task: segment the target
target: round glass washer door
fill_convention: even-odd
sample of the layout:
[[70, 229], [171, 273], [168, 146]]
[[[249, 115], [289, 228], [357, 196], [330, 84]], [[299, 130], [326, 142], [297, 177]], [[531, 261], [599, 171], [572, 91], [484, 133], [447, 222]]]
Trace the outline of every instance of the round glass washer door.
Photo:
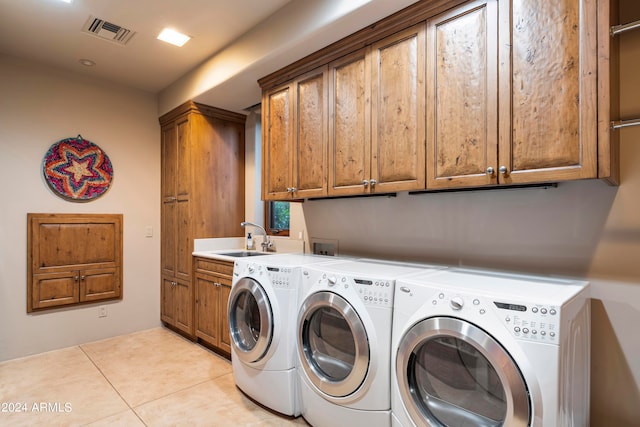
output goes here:
[[370, 350], [366, 331], [363, 322], [351, 305], [344, 298], [337, 294], [323, 291], [312, 294], [304, 302], [299, 312], [298, 323], [298, 347], [302, 368], [309, 379], [318, 390], [329, 396], [338, 398], [350, 395], [357, 391], [366, 379], [369, 365]]
[[253, 279], [244, 277], [233, 286], [229, 297], [228, 308], [228, 316], [231, 340], [231, 344], [235, 351], [238, 358], [245, 363], [257, 363], [267, 354], [273, 338], [273, 317], [271, 305], [268, 296], [260, 284]]
[[401, 396], [406, 409], [416, 425], [424, 425], [426, 420], [429, 426], [438, 427], [464, 426], [493, 427], [501, 426], [522, 427], [528, 426], [531, 412], [529, 394], [520, 370], [506, 350], [485, 331], [470, 323], [459, 319], [446, 317], [434, 317], [422, 321], [413, 326], [400, 341], [396, 362], [396, 373]]

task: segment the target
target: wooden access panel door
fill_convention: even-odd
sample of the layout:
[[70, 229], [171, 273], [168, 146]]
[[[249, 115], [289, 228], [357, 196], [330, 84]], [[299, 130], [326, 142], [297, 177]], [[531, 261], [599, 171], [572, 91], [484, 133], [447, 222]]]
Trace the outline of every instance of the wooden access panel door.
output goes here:
[[295, 148], [292, 169], [292, 196], [298, 198], [316, 197], [327, 195], [327, 155], [328, 111], [327, 66], [306, 74], [295, 81]]
[[28, 218], [28, 235], [27, 312], [41, 309], [85, 302], [122, 298], [122, 256], [123, 245], [122, 238], [123, 218], [121, 214], [37, 214], [29, 213]]
[[294, 146], [293, 139], [293, 121], [294, 117], [293, 104], [293, 88], [291, 84], [286, 84], [266, 92], [263, 96], [262, 124], [265, 124], [262, 130], [263, 140], [262, 150], [263, 164], [263, 190], [262, 195], [264, 200], [282, 200], [290, 198], [291, 178], [291, 160], [290, 156]]
[[371, 176], [371, 86], [370, 57], [367, 53], [367, 49], [362, 49], [334, 62], [329, 65], [329, 184], [328, 194], [333, 195], [344, 195], [368, 193]]
[[427, 20], [427, 188], [450, 188], [497, 184], [498, 139], [497, 68], [497, 4], [495, 0], [482, 0], [469, 3]]
[[372, 121], [371, 178], [370, 183], [371, 191], [390, 192], [425, 188], [425, 31], [424, 24], [419, 24], [385, 39], [372, 46]]
[[79, 301], [78, 271], [69, 271], [65, 272], [33, 275], [31, 298], [31, 305], [32, 309], [38, 309], [63, 306], [78, 303]]
[[597, 54], [596, 25], [597, 15], [596, 2], [591, 0], [524, 1], [519, 0], [503, 1], [499, 2], [500, 28], [499, 38], [500, 54], [500, 146], [499, 167], [506, 171], [498, 176], [502, 183], [519, 183], [575, 179], [596, 177], [597, 169]]
[[119, 275], [118, 268], [108, 268], [104, 269], [80, 270], [80, 291], [79, 293], [80, 301], [93, 301], [117, 298], [120, 296], [121, 285], [118, 279]]

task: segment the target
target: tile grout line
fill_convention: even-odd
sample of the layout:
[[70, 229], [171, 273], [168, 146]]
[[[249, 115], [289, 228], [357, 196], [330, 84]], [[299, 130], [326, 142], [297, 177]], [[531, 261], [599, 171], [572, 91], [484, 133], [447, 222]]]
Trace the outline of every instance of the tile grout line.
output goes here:
[[[94, 366], [108, 383], [116, 393], [141, 422], [144, 426], [148, 426], [147, 425], [138, 414], [135, 410], [129, 403], [120, 393], [117, 389], [105, 374], [102, 370], [85, 350], [81, 345], [77, 347], [85, 354], [85, 355]], [[108, 418], [109, 417], [105, 417], [101, 419]], [[117, 415], [113, 414], [109, 416]], [[98, 421], [100, 420], [95, 420]]]

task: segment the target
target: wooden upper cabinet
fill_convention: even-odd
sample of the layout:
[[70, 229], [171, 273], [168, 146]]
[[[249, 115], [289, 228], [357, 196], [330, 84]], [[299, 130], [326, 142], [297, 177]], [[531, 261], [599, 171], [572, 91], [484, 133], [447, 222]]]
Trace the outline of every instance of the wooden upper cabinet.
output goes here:
[[592, 0], [559, 0], [547, 2], [516, 0], [506, 1], [499, 2], [500, 26], [499, 40], [500, 113], [499, 169], [506, 171], [498, 174], [500, 182], [508, 184], [590, 178], [597, 176], [597, 2]]
[[380, 41], [371, 46], [340, 59], [330, 64], [329, 147], [330, 166], [329, 195], [343, 195], [423, 189], [425, 180], [425, 108], [424, 89], [425, 55], [424, 51], [425, 39], [424, 24], [419, 24]]
[[293, 197], [300, 198], [323, 196], [327, 194], [327, 181], [328, 105], [327, 67], [325, 66], [304, 75], [294, 81], [295, 111], [294, 121], [295, 125], [294, 136], [294, 147], [292, 163], [291, 192]]
[[389, 192], [421, 189], [425, 187], [425, 61], [425, 35], [424, 24], [419, 24], [374, 44], [371, 49], [372, 82], [371, 157], [371, 172], [369, 188], [373, 192]]
[[292, 82], [264, 92], [262, 106], [262, 134], [263, 144], [262, 148], [263, 162], [263, 200], [281, 200], [290, 198], [290, 187], [291, 159], [290, 154], [293, 150], [293, 114], [293, 107], [294, 99]]
[[427, 21], [427, 188], [453, 188], [497, 184], [498, 141], [497, 66], [497, 5], [495, 0], [484, 0], [471, 2]]
[[[319, 191], [299, 193], [299, 197], [321, 197], [322, 173], [327, 174], [327, 196], [343, 196], [390, 192], [552, 182], [601, 177], [616, 185], [619, 176], [617, 135], [611, 135], [610, 120], [618, 114], [615, 82], [610, 77], [616, 73], [616, 50], [608, 31], [616, 13], [614, 5], [605, 0], [470, 0], [422, 0], [258, 81], [263, 89], [264, 181], [263, 196], [267, 199], [285, 199], [296, 193], [290, 188], [313, 188]], [[304, 156], [319, 151], [324, 110], [328, 108], [328, 171], [321, 161], [314, 162]], [[320, 64], [328, 64], [328, 102], [321, 102], [320, 76], [310, 79], [304, 87], [298, 83]]]
[[327, 195], [327, 66], [304, 74], [295, 80], [267, 92], [263, 97], [263, 166], [264, 170], [263, 195], [264, 200], [288, 200], [292, 198], [303, 198]]
[[365, 48], [329, 64], [330, 81], [329, 86], [329, 194], [334, 195], [354, 194], [367, 193], [369, 187], [371, 159], [371, 111], [370, 58]]

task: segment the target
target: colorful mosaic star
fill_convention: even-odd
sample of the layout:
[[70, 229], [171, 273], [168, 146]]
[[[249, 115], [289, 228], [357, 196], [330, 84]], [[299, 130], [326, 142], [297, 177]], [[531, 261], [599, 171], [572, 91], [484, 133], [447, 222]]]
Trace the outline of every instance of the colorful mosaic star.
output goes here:
[[79, 136], [75, 138], [70, 138], [59, 141], [51, 146], [44, 157], [43, 168], [45, 178], [50, 187], [61, 196], [72, 200], [85, 201], [97, 198], [107, 191], [111, 183], [113, 175], [113, 169], [109, 158], [99, 146]]

